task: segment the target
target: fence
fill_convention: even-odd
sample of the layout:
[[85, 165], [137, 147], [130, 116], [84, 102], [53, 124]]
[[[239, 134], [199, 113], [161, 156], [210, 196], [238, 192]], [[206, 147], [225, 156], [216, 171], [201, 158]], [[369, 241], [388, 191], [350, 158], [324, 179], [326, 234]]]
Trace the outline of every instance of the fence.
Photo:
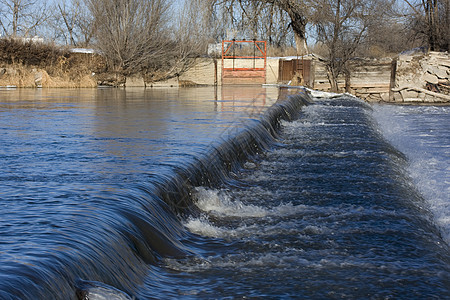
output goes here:
[[266, 83], [267, 47], [265, 41], [244, 41], [231, 40], [231, 41], [222, 41], [222, 84], [261, 84]]

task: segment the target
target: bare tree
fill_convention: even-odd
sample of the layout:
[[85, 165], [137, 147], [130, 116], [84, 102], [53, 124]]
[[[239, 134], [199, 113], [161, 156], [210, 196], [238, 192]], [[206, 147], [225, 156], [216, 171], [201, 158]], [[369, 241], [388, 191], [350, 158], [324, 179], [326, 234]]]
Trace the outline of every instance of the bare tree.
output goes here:
[[282, 9], [274, 5], [270, 5], [265, 11], [265, 15], [262, 20], [269, 20], [266, 22], [262, 22], [262, 35], [266, 37], [270, 45], [277, 47], [282, 48], [286, 46], [295, 46], [292, 41], [294, 40], [292, 31], [288, 29], [290, 29], [290, 19], [288, 15]]
[[309, 1], [287, 0], [262, 0], [269, 3], [277, 5], [282, 9], [287, 12], [291, 20], [290, 26], [294, 33], [296, 44], [297, 50], [297, 54], [302, 55], [307, 54], [308, 52], [306, 40], [306, 26], [308, 21], [309, 9]]
[[[288, 27], [292, 28], [295, 37], [297, 52], [300, 55], [308, 53], [306, 41], [306, 28], [309, 12], [309, 0], [304, 1], [294, 0], [204, 0], [211, 2], [220, 8], [226, 17], [222, 18], [221, 22], [226, 19], [231, 19], [231, 25], [237, 23], [243, 26], [247, 26], [250, 28], [255, 28], [255, 21], [258, 17], [261, 23], [274, 25], [278, 23], [273, 21], [284, 21], [282, 17], [278, 20], [271, 18], [275, 15], [269, 15], [259, 14], [265, 10], [270, 11], [275, 7], [281, 10], [289, 16], [289, 20]], [[242, 21], [247, 17], [248, 23]]]
[[411, 28], [417, 35], [425, 40], [431, 50], [438, 51], [440, 50], [445, 51], [450, 51], [450, 0], [403, 0], [410, 7], [411, 11], [410, 16]]
[[25, 37], [37, 31], [35, 30], [46, 21], [50, 14], [47, 9], [45, 0], [41, 2], [29, 0], [0, 0], [1, 12], [2, 12], [1, 25], [4, 33], [9, 36], [14, 37], [21, 35]]
[[291, 23], [289, 15], [277, 5], [273, 3], [268, 3], [261, 1], [252, 1], [245, 5], [242, 1], [239, 4], [242, 15], [239, 26], [243, 28], [239, 31], [246, 37], [252, 39], [258, 39], [262, 38], [267, 40], [270, 45], [281, 47], [292, 43], [287, 39], [294, 37], [290, 34], [290, 30]]
[[166, 0], [86, 0], [89, 8], [94, 19], [94, 23], [96, 27], [96, 32], [95, 36], [98, 48], [101, 50], [105, 57], [109, 68], [118, 74], [127, 75], [140, 72], [148, 66], [159, 65], [166, 60], [166, 50], [169, 49], [170, 39], [170, 34], [168, 30], [168, 5]]
[[193, 59], [202, 55], [207, 52], [208, 43], [216, 30], [214, 23], [211, 18], [210, 8], [203, 6], [203, 1], [199, 0], [185, 1], [184, 6], [179, 15], [172, 31], [174, 43], [169, 52], [172, 58], [168, 60], [170, 67], [166, 72], [166, 77], [175, 76], [179, 75], [191, 67], [194, 63]]
[[167, 34], [165, 43], [161, 44], [161, 50], [164, 55], [157, 60], [153, 60], [144, 65], [143, 72], [147, 81], [153, 82], [179, 76], [190, 68], [196, 64], [195, 59], [206, 53], [208, 43], [216, 29], [206, 6], [206, 9], [202, 0], [193, 0], [191, 1], [186, 1], [179, 14], [173, 13], [173, 21]]
[[317, 0], [313, 8], [313, 14], [311, 19], [317, 31], [317, 40], [325, 46], [328, 61], [327, 64], [328, 75], [332, 90], [337, 92], [339, 88], [337, 80], [339, 75], [348, 74], [348, 61], [353, 58], [357, 50], [363, 43], [371, 26], [379, 22], [383, 22], [383, 15], [385, 15], [385, 11], [392, 3], [387, 0], [335, 0], [331, 1], [327, 0]]
[[93, 23], [92, 16], [84, 3], [84, 0], [71, 0], [67, 1], [63, 0], [58, 0], [52, 5], [53, 16], [49, 19], [48, 26], [52, 29], [54, 37], [53, 38], [66, 44], [67, 45], [87, 47], [92, 40], [95, 30]]

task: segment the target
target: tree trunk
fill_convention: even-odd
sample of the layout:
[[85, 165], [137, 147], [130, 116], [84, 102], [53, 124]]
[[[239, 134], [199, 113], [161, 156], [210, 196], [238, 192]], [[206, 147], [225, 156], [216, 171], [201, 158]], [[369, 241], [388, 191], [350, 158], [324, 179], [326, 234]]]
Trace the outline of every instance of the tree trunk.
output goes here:
[[19, 4], [15, 2], [14, 1], [13, 8], [13, 14], [12, 29], [12, 33], [13, 37], [17, 37], [18, 28], [19, 12]]
[[346, 71], [345, 74], [345, 91], [346, 93], [350, 93], [351, 83], [351, 75], [349, 71]]
[[294, 32], [295, 39], [296, 45], [297, 55], [301, 56], [309, 54], [308, 53], [306, 38], [303, 36]]
[[69, 22], [67, 18], [68, 16], [67, 17], [66, 7], [64, 7], [64, 11], [58, 3], [58, 7], [62, 17], [66, 26], [66, 28], [69, 34], [70, 41], [70, 45], [76, 46], [76, 43], [73, 36], [73, 22]]
[[332, 73], [327, 74], [329, 75], [329, 81], [331, 85], [331, 92], [336, 93], [340, 92], [339, 91], [339, 89], [338, 85], [337, 80]]
[[332, 67], [331, 66], [327, 66], [327, 75], [331, 88], [331, 92], [337, 93], [339, 88], [338, 86], [337, 77]]
[[436, 48], [436, 37], [435, 28], [434, 11], [434, 7], [433, 2], [435, 2], [431, 0], [427, 0], [427, 5], [426, 3], [427, 11], [427, 17], [429, 29], [429, 36], [430, 50], [434, 51], [438, 50]]
[[[293, 0], [280, 0], [278, 1], [272, 1], [288, 14], [291, 20], [291, 26], [293, 30], [295, 38], [297, 51], [297, 55], [304, 55], [308, 54], [306, 39], [306, 26], [307, 22], [306, 17], [303, 11], [303, 7], [300, 4]], [[269, 0], [265, 2], [270, 2]]]

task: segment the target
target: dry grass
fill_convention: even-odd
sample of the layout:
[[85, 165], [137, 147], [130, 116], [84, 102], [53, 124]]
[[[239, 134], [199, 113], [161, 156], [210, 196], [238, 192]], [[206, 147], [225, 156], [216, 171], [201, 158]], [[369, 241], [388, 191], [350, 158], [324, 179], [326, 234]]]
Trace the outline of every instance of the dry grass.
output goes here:
[[13, 86], [27, 88], [43, 87], [44, 88], [78, 88], [93, 87], [97, 86], [97, 82], [92, 74], [74, 74], [66, 73], [59, 76], [50, 76], [47, 71], [43, 69], [15, 64], [11, 65], [7, 65], [0, 69], [3, 74], [0, 78], [0, 86]]
[[93, 75], [105, 71], [105, 66], [104, 60], [98, 55], [89, 54], [71, 53], [66, 49], [62, 49], [50, 44], [46, 44], [27, 42], [11, 39], [0, 39], [0, 86], [11, 86], [32, 88], [33, 87], [56, 88], [70, 88], [93, 87], [97, 86], [97, 81]]

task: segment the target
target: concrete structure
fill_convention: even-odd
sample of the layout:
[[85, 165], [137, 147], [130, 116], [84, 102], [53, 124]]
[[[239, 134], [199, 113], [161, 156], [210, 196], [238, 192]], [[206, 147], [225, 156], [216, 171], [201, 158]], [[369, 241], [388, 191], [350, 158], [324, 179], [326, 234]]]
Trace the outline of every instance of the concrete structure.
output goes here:
[[[203, 58], [198, 58], [192, 68], [179, 77], [179, 82], [183, 85], [195, 84], [196, 85], [221, 85], [222, 81], [222, 63], [221, 59]], [[267, 58], [266, 75], [266, 84], [274, 84], [278, 83], [278, 70], [279, 58], [275, 59]], [[243, 66], [249, 64], [253, 64], [253, 59], [241, 59], [240, 61], [236, 60], [236, 66]], [[232, 63], [228, 61], [227, 64]]]
[[[347, 91], [361, 98], [371, 102], [450, 102], [450, 57], [448, 53], [431, 52], [427, 54], [409, 55], [401, 55], [395, 59], [388, 58], [379, 60], [375, 59], [357, 59], [350, 62], [350, 74], [346, 78], [342, 76], [337, 79], [342, 92]], [[294, 57], [281, 58], [283, 57], [266, 58], [266, 84], [286, 84], [297, 85], [304, 84], [313, 89], [324, 91], [330, 91], [331, 87], [328, 78], [325, 60], [317, 55], [309, 55], [302, 58]], [[211, 85], [222, 85], [222, 60], [211, 58], [197, 58], [193, 67], [178, 78], [156, 83], [146, 83], [146, 86], [153, 87]], [[298, 65], [307, 67], [309, 74], [309, 81], [301, 82], [300, 69], [289, 67], [289, 70], [283, 69], [287, 66], [285, 62], [291, 60], [304, 61]], [[239, 67], [261, 63], [252, 59], [241, 59], [234, 61], [235, 67]], [[233, 63], [227, 60], [227, 64]]]

